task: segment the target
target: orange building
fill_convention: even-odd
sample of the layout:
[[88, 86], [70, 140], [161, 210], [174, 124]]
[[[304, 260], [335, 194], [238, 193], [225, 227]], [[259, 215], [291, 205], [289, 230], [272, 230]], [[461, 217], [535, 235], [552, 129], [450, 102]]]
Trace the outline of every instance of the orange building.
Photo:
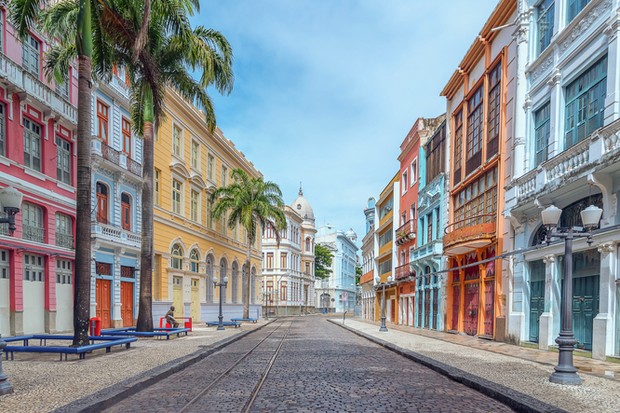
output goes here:
[[501, 255], [504, 229], [504, 189], [512, 167], [506, 142], [512, 140], [514, 106], [516, 59], [516, 41], [513, 35], [517, 3], [513, 0], [502, 0], [495, 9], [442, 92], [447, 100], [451, 150], [450, 172], [449, 219], [443, 239], [444, 254], [449, 257], [449, 274], [447, 289], [446, 329], [503, 341], [505, 334], [505, 296], [502, 289], [501, 260], [492, 258]]

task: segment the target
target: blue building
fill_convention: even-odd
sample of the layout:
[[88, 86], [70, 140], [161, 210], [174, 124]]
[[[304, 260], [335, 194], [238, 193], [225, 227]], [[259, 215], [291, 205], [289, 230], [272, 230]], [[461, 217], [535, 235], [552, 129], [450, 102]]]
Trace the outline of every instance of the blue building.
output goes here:
[[91, 140], [92, 162], [92, 247], [91, 315], [101, 318], [102, 327], [133, 326], [137, 317], [139, 288], [138, 284], [141, 240], [142, 142], [132, 133], [129, 109], [129, 88], [123, 70], [118, 69], [109, 83], [100, 83], [93, 95], [93, 135]]
[[442, 257], [443, 248], [442, 237], [447, 220], [446, 180], [447, 161], [446, 152], [446, 123], [445, 119], [421, 148], [419, 157], [421, 161], [417, 211], [418, 221], [417, 247], [413, 247], [410, 251], [410, 261], [416, 274], [415, 327], [439, 330], [443, 330], [443, 315], [445, 307], [443, 301], [442, 286], [445, 275], [436, 272], [444, 269], [445, 261]]

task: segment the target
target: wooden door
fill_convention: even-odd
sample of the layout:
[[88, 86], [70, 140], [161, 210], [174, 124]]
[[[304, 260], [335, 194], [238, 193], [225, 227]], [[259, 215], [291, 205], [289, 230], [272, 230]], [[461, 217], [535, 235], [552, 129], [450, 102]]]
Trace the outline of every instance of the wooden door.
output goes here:
[[96, 279], [96, 297], [97, 303], [96, 312], [96, 316], [101, 319], [101, 328], [111, 328], [111, 284], [110, 280], [100, 279]]
[[530, 329], [529, 336], [529, 341], [534, 342], [539, 342], [539, 329], [540, 317], [544, 311], [544, 293], [545, 283], [544, 279], [539, 281], [530, 281], [530, 320], [529, 325]]
[[451, 327], [453, 331], [458, 331], [459, 322], [460, 306], [460, 285], [454, 285], [452, 289], [452, 317], [451, 321], [452, 323]]
[[173, 304], [175, 307], [175, 313], [174, 311], [175, 318], [182, 317], [184, 314], [183, 286], [183, 277], [173, 276]]
[[122, 322], [123, 327], [128, 327], [133, 326], [134, 322], [134, 283], [130, 282], [121, 282], [121, 312]]
[[439, 315], [438, 316], [438, 311], [439, 305], [438, 307], [439, 295], [439, 289], [436, 287], [432, 289], [432, 319], [430, 328], [436, 330], [437, 328], [437, 323]]
[[465, 289], [464, 293], [465, 297], [465, 305], [463, 317], [463, 328], [465, 333], [469, 335], [476, 335], [478, 327], [479, 292], [479, 285], [478, 281], [473, 283], [465, 284]]
[[495, 279], [489, 279], [484, 283], [485, 289], [484, 316], [484, 334], [488, 336], [494, 336], [494, 296], [495, 288], [494, 290]]
[[573, 328], [575, 337], [578, 341], [576, 347], [588, 350], [592, 350], [593, 323], [593, 319], [597, 316], [599, 305], [599, 275], [595, 276], [581, 277], [573, 279], [573, 301], [572, 305], [573, 317]]
[[194, 323], [200, 321], [200, 304], [199, 283], [199, 279], [192, 278], [191, 283], [191, 315]]

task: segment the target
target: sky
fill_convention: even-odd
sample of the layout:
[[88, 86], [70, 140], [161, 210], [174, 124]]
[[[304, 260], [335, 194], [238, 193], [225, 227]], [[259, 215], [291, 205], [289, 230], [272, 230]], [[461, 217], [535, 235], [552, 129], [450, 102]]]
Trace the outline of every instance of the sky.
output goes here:
[[277, 183], [282, 190], [285, 203], [290, 204], [296, 199], [301, 181], [304, 195], [313, 207], [317, 228], [327, 223], [344, 232], [351, 228], [357, 233], [359, 246], [365, 233], [365, 217], [363, 213], [369, 197], [377, 197], [399, 169], [398, 157], [401, 143], [418, 117], [435, 117], [445, 112], [445, 99], [439, 96], [499, 0], [201, 0], [201, 13], [193, 18], [193, 23], [218, 30], [227, 38], [233, 48], [235, 83], [231, 95], [222, 96], [212, 89], [218, 126], [262, 173], [266, 179]]

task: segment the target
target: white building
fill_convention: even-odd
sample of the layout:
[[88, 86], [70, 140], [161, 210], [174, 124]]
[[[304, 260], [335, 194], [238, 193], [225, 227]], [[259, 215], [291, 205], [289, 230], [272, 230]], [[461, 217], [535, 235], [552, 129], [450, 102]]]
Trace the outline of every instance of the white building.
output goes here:
[[[511, 221], [515, 251], [538, 245], [545, 231], [541, 222], [540, 210], [553, 204], [563, 210], [560, 227], [581, 226], [580, 210], [592, 204], [603, 208], [603, 216], [590, 246], [583, 237], [574, 241], [573, 248], [573, 295], [572, 299], [573, 327], [578, 347], [592, 351], [593, 358], [602, 359], [608, 356], [620, 354], [620, 338], [618, 320], [620, 289], [617, 265], [620, 235], [617, 193], [620, 186], [620, 105], [619, 0], [574, 1], [570, 0], [521, 0], [515, 33], [518, 43], [518, 86], [515, 119], [515, 139], [513, 153], [513, 179], [507, 189], [505, 216]], [[540, 349], [548, 348], [559, 334], [562, 275], [563, 241], [537, 247], [512, 257], [511, 288], [507, 298], [509, 313], [509, 337], [518, 342], [537, 342]]]
[[357, 253], [358, 247], [354, 244], [358, 237], [352, 229], [346, 232], [338, 231], [331, 225], [327, 225], [318, 229], [316, 237], [316, 242], [330, 249], [333, 255], [331, 273], [328, 279], [320, 280], [316, 279], [316, 288], [317, 308], [324, 309], [329, 312], [346, 312], [353, 313], [355, 309], [357, 289], [355, 279], [356, 275]]
[[271, 315], [280, 315], [303, 314], [314, 310], [315, 297], [314, 288], [315, 277], [314, 268], [315, 222], [313, 210], [300, 188], [298, 198], [289, 206], [285, 206], [285, 214], [287, 222], [287, 229], [281, 232], [279, 243], [272, 228], [266, 228], [263, 235], [262, 242], [263, 267], [262, 274], [263, 304], [267, 313]]

